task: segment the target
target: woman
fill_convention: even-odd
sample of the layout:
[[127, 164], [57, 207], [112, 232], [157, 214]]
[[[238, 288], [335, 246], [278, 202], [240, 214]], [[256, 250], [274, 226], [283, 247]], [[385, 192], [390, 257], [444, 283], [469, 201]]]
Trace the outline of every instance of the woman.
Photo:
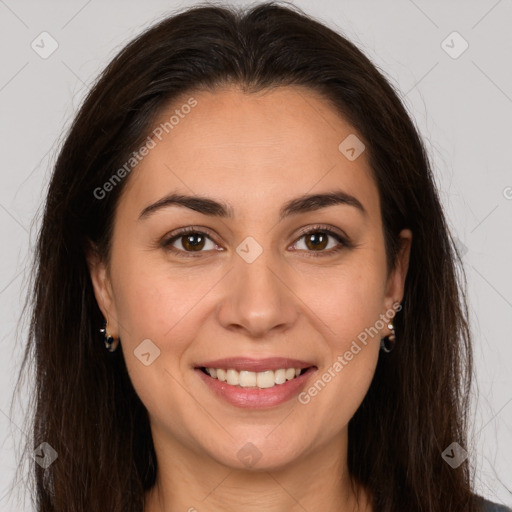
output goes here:
[[222, 7], [197, 7], [166, 19], [130, 43], [113, 59], [82, 105], [60, 153], [49, 188], [37, 247], [32, 322], [24, 365], [35, 359], [37, 391], [33, 430], [37, 511], [320, 511], [503, 511], [473, 494], [465, 426], [473, 360], [465, 299], [456, 272], [459, 261], [445, 220], [423, 143], [394, 90], [364, 55], [346, 39], [296, 10], [268, 3], [241, 13]]

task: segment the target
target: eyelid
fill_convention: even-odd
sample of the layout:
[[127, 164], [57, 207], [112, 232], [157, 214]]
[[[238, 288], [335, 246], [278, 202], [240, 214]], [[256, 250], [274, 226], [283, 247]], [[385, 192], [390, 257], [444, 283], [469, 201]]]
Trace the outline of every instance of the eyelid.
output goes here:
[[349, 238], [344, 232], [337, 228], [328, 224], [314, 224], [300, 229], [297, 235], [294, 243], [300, 238], [305, 235], [311, 232], [321, 231], [326, 232], [329, 234], [335, 235], [347, 243], [349, 242]]
[[190, 233], [197, 233], [202, 234], [216, 245], [219, 246], [209, 229], [205, 227], [192, 225], [175, 230], [164, 237], [160, 243], [163, 248], [175, 254], [184, 255], [184, 257], [196, 257], [211, 251], [200, 251], [196, 252], [186, 251], [174, 248], [171, 244], [178, 239]]
[[311, 233], [320, 232], [326, 233], [327, 235], [336, 239], [338, 243], [337, 246], [328, 250], [316, 251], [308, 251], [300, 250], [308, 257], [327, 257], [339, 253], [341, 250], [346, 249], [353, 248], [354, 246], [349, 237], [342, 231], [340, 229], [328, 224], [315, 224], [302, 228], [297, 235], [292, 245], [295, 245], [303, 237]]
[[[349, 248], [353, 246], [349, 238], [344, 232], [333, 226], [326, 224], [316, 224], [301, 228], [295, 237], [291, 246], [295, 245], [303, 236], [316, 232], [324, 232], [338, 241], [339, 245], [335, 248], [329, 250], [317, 251], [300, 251], [307, 253], [313, 257], [332, 254], [337, 252], [345, 247]], [[179, 228], [164, 237], [161, 243], [162, 247], [176, 254], [186, 257], [196, 257], [212, 251], [200, 251], [194, 252], [177, 249], [171, 246], [172, 242], [190, 233], [197, 233], [205, 235], [211, 241], [216, 245], [221, 246], [215, 239], [208, 228], [201, 226], [196, 226], [192, 225], [183, 228]]]

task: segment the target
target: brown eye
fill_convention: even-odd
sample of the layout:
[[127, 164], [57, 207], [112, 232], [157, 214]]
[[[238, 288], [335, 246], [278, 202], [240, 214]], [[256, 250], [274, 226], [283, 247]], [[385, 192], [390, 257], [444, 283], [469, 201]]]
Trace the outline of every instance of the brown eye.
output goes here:
[[[223, 251], [216, 244], [208, 234], [193, 227], [189, 227], [181, 230], [165, 240], [160, 244], [166, 249], [174, 253], [179, 256], [201, 256], [201, 253], [210, 252], [213, 250]], [[332, 230], [325, 228], [314, 227], [300, 236], [295, 245], [304, 239], [304, 247], [299, 247], [300, 250], [304, 252], [309, 256], [329, 256], [337, 252], [346, 247], [350, 249], [351, 245], [348, 240]], [[209, 242], [211, 247], [206, 247]], [[335, 243], [330, 243], [332, 239]]]
[[[304, 247], [298, 247], [298, 249], [305, 251], [310, 256], [328, 256], [338, 252], [345, 247], [351, 247], [350, 243], [343, 237], [330, 229], [318, 227], [314, 227], [308, 231], [303, 233], [295, 244], [298, 245], [304, 239]], [[330, 239], [333, 239], [336, 243], [330, 243]]]
[[[209, 235], [196, 229], [191, 228], [187, 228], [180, 231], [173, 236], [162, 242], [163, 247], [177, 254], [186, 256], [195, 253], [199, 254], [208, 251], [217, 247]], [[206, 247], [209, 242], [210, 247]]]
[[196, 251], [200, 251], [204, 246], [206, 238], [202, 234], [198, 233], [191, 234], [183, 235], [179, 237], [182, 241], [182, 245], [185, 250]]
[[329, 235], [322, 232], [313, 232], [315, 233], [310, 233], [305, 236], [306, 245], [309, 249], [314, 250], [322, 250], [327, 246]]

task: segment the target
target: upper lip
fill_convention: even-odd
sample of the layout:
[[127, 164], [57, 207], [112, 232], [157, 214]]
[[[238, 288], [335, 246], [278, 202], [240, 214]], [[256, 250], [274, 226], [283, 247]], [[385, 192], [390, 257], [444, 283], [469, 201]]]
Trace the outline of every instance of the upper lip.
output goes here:
[[304, 369], [314, 366], [313, 363], [295, 359], [283, 357], [276, 357], [261, 359], [255, 359], [247, 357], [233, 357], [231, 358], [226, 358], [209, 361], [198, 364], [196, 368], [206, 367], [204, 368], [227, 369], [233, 369], [239, 371], [245, 371], [260, 372], [268, 370], [273, 370], [291, 368], [297, 368]]

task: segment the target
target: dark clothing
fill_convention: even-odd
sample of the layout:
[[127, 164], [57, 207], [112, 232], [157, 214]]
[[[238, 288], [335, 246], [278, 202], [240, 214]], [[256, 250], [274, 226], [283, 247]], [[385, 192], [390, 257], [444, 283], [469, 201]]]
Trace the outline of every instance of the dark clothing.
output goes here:
[[512, 512], [512, 509], [505, 507], [507, 506], [497, 504], [493, 502], [486, 500], [482, 498], [482, 512]]

